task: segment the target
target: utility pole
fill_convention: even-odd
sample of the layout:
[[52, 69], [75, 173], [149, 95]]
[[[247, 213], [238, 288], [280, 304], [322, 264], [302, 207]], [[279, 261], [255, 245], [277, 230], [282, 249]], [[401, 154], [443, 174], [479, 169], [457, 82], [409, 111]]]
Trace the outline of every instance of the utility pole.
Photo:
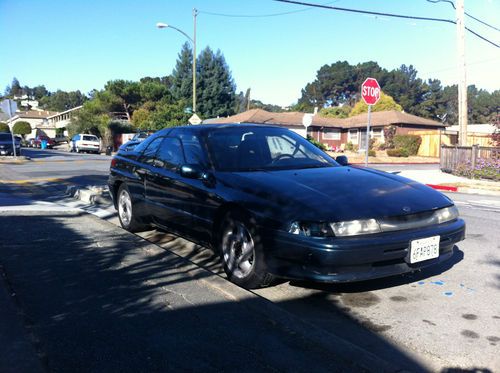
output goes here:
[[193, 22], [194, 26], [193, 39], [193, 113], [196, 113], [196, 57], [197, 59], [196, 52], [196, 20], [198, 12], [196, 8], [193, 8]]
[[459, 130], [459, 146], [467, 146], [467, 127], [468, 121], [467, 98], [466, 68], [465, 53], [465, 36], [464, 13], [464, 0], [456, 0], [457, 32], [457, 44], [458, 76], [458, 108]]

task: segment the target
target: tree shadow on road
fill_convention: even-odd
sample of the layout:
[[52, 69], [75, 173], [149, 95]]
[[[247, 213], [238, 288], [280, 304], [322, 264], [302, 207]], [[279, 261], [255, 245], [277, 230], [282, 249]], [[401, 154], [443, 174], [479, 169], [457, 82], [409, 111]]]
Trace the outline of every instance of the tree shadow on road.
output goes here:
[[[363, 330], [363, 336], [370, 335], [372, 343], [386, 350], [391, 362], [385, 365], [363, 350], [357, 349], [333, 335], [279, 310], [270, 302], [245, 292], [169, 251], [151, 244], [112, 225], [85, 214], [59, 215], [26, 213], [0, 216], [0, 230], [4, 244], [0, 248], [0, 261], [26, 325], [35, 338], [37, 350], [48, 371], [124, 371], [128, 372], [155, 371], [271, 371], [324, 372], [369, 370], [373, 371], [388, 370], [400, 364], [413, 371], [425, 371], [424, 367], [368, 327]], [[349, 317], [340, 306], [332, 304], [328, 311], [340, 323]], [[278, 306], [287, 309], [291, 305], [278, 302]], [[322, 297], [304, 300], [323, 302]]]

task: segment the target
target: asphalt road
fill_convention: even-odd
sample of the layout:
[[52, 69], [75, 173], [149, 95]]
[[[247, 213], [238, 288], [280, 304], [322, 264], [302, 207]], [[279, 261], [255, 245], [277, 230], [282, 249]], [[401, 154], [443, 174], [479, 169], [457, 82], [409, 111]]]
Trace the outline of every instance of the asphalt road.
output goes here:
[[[455, 201], [467, 225], [467, 239], [459, 244], [452, 259], [441, 266], [412, 275], [349, 285], [338, 286], [312, 283], [284, 282], [273, 287], [259, 290], [254, 293], [274, 302], [284, 309], [325, 330], [377, 354], [409, 370], [453, 371], [453, 369], [482, 369], [486, 371], [500, 371], [500, 255], [500, 201], [499, 197], [459, 194], [448, 194]], [[106, 178], [110, 157], [72, 154], [48, 151], [50, 155], [41, 154], [32, 165], [10, 166], [9, 171], [0, 173], [5, 194], [19, 192], [18, 184], [5, 182], [4, 177], [21, 180], [36, 175], [40, 179], [49, 179], [56, 173], [63, 183], [79, 182], [83, 185], [95, 183]], [[217, 260], [210, 251], [164, 233], [153, 231], [142, 234], [145, 238], [179, 254], [216, 273], [222, 272]], [[43, 191], [39, 195], [31, 194], [41, 199], [56, 191], [47, 189], [43, 182], [34, 189]], [[377, 165], [377, 168], [393, 171], [401, 169], [401, 165]], [[413, 165], [403, 167], [432, 167], [437, 165]], [[26, 199], [31, 192], [23, 195]]]

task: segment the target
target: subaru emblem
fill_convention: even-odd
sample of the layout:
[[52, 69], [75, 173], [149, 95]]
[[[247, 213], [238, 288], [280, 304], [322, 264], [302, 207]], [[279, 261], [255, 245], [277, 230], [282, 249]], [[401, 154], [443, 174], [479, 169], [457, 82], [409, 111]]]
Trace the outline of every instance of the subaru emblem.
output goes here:
[[411, 208], [407, 206], [405, 206], [401, 209], [405, 212], [410, 212], [411, 210]]

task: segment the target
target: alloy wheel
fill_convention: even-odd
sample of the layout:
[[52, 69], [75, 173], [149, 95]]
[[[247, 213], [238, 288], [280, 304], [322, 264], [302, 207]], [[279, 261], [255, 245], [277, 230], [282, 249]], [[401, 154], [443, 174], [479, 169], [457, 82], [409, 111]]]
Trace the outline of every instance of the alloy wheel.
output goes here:
[[129, 226], [132, 218], [132, 206], [131, 199], [129, 194], [126, 190], [122, 190], [122, 191], [119, 196], [118, 203], [118, 211], [120, 218], [121, 221], [124, 226]]
[[236, 221], [230, 221], [227, 227], [224, 229], [222, 237], [222, 251], [224, 263], [232, 274], [236, 277], [240, 279], [244, 278], [250, 274], [254, 266], [255, 248], [251, 234], [243, 223]]

